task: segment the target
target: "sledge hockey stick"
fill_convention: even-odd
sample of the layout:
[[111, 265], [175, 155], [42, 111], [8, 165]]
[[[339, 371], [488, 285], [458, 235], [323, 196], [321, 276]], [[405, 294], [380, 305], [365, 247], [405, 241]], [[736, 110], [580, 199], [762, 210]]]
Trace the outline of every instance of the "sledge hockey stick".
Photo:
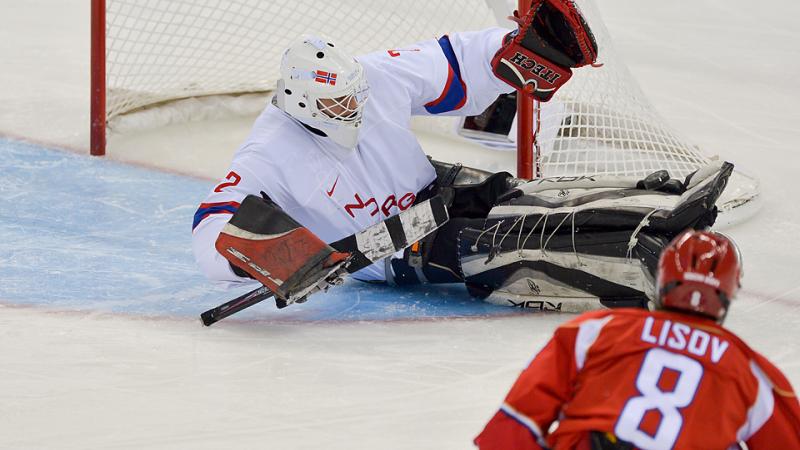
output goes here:
[[[442, 226], [448, 219], [447, 210], [441, 197], [435, 196], [428, 200], [413, 206], [385, 220], [331, 244], [335, 250], [353, 253], [352, 261], [345, 267], [346, 273], [353, 273], [406, 248]], [[200, 317], [204, 325], [209, 326], [229, 316], [269, 298], [273, 297], [273, 293], [264, 285], [203, 313]], [[287, 306], [280, 301], [277, 307]]]
[[273, 293], [266, 286], [262, 286], [214, 308], [207, 310], [201, 314], [201, 320], [205, 326], [210, 326], [216, 322], [273, 296]]

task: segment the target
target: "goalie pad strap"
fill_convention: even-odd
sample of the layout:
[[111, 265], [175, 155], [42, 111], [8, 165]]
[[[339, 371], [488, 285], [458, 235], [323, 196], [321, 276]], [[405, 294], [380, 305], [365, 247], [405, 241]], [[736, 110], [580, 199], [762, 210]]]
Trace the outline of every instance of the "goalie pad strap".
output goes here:
[[347, 272], [353, 273], [389, 256], [398, 251], [402, 250], [436, 230], [449, 220], [448, 212], [442, 197], [436, 195], [426, 201], [419, 203], [404, 211], [364, 230], [335, 242], [330, 245], [338, 251], [351, 253], [352, 259], [346, 267]]

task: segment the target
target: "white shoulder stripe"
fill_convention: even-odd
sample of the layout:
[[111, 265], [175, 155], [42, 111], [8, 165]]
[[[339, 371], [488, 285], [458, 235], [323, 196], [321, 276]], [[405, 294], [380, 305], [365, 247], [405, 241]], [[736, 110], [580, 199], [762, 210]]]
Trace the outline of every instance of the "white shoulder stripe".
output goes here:
[[544, 440], [543, 435], [539, 426], [534, 420], [519, 412], [509, 404], [505, 403], [499, 409], [520, 423], [531, 431], [536, 437], [537, 441], [542, 448], [547, 448], [546, 443]]
[[767, 421], [772, 415], [774, 408], [774, 396], [771, 382], [754, 360], [749, 362], [751, 371], [758, 382], [758, 389], [757, 396], [753, 404], [748, 411], [746, 421], [736, 434], [739, 441], [745, 441], [753, 436]]
[[604, 318], [588, 320], [580, 324], [575, 344], [575, 357], [577, 369], [581, 370], [585, 363], [587, 353], [589, 349], [594, 343], [603, 327], [606, 323], [612, 319], [611, 315]]

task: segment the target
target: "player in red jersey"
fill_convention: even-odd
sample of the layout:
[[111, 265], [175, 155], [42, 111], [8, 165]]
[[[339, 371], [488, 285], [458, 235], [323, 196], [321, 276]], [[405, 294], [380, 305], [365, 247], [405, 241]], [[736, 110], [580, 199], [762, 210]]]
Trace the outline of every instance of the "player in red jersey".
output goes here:
[[774, 365], [720, 325], [739, 286], [742, 264], [734, 243], [722, 235], [704, 231], [687, 231], [676, 238], [663, 252], [658, 267], [659, 311], [624, 309], [589, 312], [559, 327], [554, 335], [517, 379], [500, 408], [474, 442], [482, 449], [685, 449], [736, 449], [741, 441], [750, 449], [800, 449], [800, 405], [787, 379]]

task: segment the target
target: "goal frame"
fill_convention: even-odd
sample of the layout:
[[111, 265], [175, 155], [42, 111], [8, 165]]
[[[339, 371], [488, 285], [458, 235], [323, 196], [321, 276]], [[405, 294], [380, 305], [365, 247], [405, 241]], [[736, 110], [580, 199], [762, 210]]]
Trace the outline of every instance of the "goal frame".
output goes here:
[[[536, 131], [533, 126], [535, 114], [539, 112], [531, 95], [517, 94], [517, 178], [532, 179], [540, 177], [539, 153], [536, 143]], [[518, 11], [526, 11], [531, 7], [532, 0], [518, 0]], [[535, 121], [538, 125], [539, 120]]]
[[106, 19], [105, 0], [92, 0], [91, 7], [91, 32], [90, 71], [90, 155], [95, 156], [104, 156], [106, 152]]
[[[90, 154], [94, 156], [105, 156], [107, 143], [106, 98], [107, 81], [106, 70], [106, 0], [91, 0], [91, 52], [90, 77], [91, 81], [90, 112]], [[533, 98], [525, 95], [519, 95], [517, 101], [517, 173], [520, 178], [531, 179], [541, 175], [537, 164], [533, 164], [538, 158], [534, 127], [536, 110]], [[529, 8], [532, 0], [518, 0], [518, 9], [523, 11]]]

